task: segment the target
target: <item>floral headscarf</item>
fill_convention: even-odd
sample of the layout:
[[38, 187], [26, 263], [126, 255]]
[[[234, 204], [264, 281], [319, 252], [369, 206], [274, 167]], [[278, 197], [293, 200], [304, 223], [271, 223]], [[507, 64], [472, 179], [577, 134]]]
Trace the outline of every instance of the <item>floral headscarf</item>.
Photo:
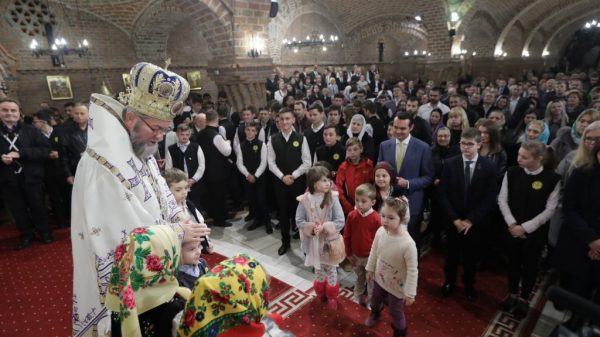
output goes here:
[[177, 333], [179, 337], [213, 337], [236, 326], [258, 322], [268, 314], [268, 283], [265, 271], [256, 259], [244, 254], [239, 254], [213, 267], [210, 272], [204, 275], [197, 280], [191, 296], [187, 302]]
[[187, 299], [190, 293], [189, 289], [179, 287], [176, 277], [180, 256], [180, 244], [175, 233], [170, 227], [163, 225], [150, 226], [152, 227], [134, 229], [120, 245], [115, 249], [115, 258], [106, 297], [106, 307], [112, 311], [118, 313], [123, 336], [141, 337], [141, 333], [138, 316], [172, 299], [176, 292]]

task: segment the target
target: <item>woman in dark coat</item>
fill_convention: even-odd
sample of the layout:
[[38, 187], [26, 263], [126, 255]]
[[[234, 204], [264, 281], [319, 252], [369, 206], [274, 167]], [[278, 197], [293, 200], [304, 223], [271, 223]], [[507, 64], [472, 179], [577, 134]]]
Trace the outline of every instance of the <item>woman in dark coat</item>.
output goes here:
[[[557, 267], [562, 273], [562, 286], [580, 296], [586, 298], [591, 298], [595, 290], [600, 292], [600, 208], [598, 204], [600, 197], [600, 141], [597, 141], [592, 151], [592, 163], [583, 167], [574, 170], [566, 185], [563, 201], [563, 208], [565, 221], [559, 234], [554, 261]], [[600, 302], [597, 295], [595, 302]]]

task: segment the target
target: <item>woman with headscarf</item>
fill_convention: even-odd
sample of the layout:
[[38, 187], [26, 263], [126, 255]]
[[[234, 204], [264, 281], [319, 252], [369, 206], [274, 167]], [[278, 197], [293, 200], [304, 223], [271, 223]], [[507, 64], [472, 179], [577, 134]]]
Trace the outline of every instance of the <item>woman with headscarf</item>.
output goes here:
[[181, 252], [179, 240], [174, 232], [169, 226], [157, 225], [152, 227], [134, 229], [115, 250], [114, 261], [109, 284], [107, 288], [106, 307], [112, 311], [111, 322], [111, 332], [113, 337], [162, 337], [171, 335], [173, 318], [182, 309], [185, 302], [190, 293], [189, 289], [179, 286], [176, 276], [180, 261]]
[[269, 277], [264, 268], [257, 260], [245, 254], [239, 254], [213, 267], [210, 272], [199, 278], [184, 308], [177, 331], [177, 336], [184, 337], [294, 337], [291, 333], [279, 329], [278, 324], [282, 321], [281, 316], [274, 314], [268, 314], [269, 292]]
[[556, 164], [560, 163], [569, 152], [576, 149], [581, 142], [583, 132], [589, 124], [597, 120], [600, 120], [600, 112], [594, 109], [586, 109], [578, 116], [575, 122], [572, 126], [566, 126], [558, 130], [556, 138], [550, 143], [550, 148], [552, 149], [554, 158]]
[[[374, 142], [372, 136], [369, 135], [369, 131], [370, 125], [366, 123], [365, 117], [359, 114], [356, 114], [351, 117], [347, 130], [346, 135], [343, 136], [341, 142], [344, 146], [349, 138], [358, 138], [361, 142], [363, 149], [363, 155], [370, 159], [370, 160], [374, 162], [376, 161], [375, 154]], [[372, 128], [371, 131], [372, 134]]]

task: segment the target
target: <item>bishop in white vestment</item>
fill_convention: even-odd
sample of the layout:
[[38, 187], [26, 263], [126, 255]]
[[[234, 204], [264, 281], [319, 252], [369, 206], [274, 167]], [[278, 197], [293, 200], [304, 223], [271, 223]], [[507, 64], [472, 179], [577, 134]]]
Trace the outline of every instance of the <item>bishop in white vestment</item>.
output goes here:
[[209, 232], [205, 225], [184, 223], [185, 216], [177, 205], [165, 181], [161, 176], [156, 160], [152, 156], [177, 110], [182, 108], [189, 91], [189, 84], [178, 75], [148, 63], [139, 63], [131, 69], [132, 89], [126, 106], [107, 96], [96, 94], [91, 95], [87, 147], [78, 166], [73, 189], [71, 234], [74, 268], [73, 303], [73, 336], [108, 336], [110, 332], [110, 313], [103, 304], [114, 258], [114, 249], [134, 228], [163, 224], [171, 225], [182, 241], [196, 241]]

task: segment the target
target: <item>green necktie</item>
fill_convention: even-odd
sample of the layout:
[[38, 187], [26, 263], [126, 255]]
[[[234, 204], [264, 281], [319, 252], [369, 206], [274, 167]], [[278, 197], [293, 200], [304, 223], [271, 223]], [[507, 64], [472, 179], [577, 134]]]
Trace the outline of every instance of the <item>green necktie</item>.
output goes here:
[[403, 162], [404, 156], [404, 146], [403, 142], [399, 142], [396, 147], [396, 165], [397, 173], [399, 174]]

